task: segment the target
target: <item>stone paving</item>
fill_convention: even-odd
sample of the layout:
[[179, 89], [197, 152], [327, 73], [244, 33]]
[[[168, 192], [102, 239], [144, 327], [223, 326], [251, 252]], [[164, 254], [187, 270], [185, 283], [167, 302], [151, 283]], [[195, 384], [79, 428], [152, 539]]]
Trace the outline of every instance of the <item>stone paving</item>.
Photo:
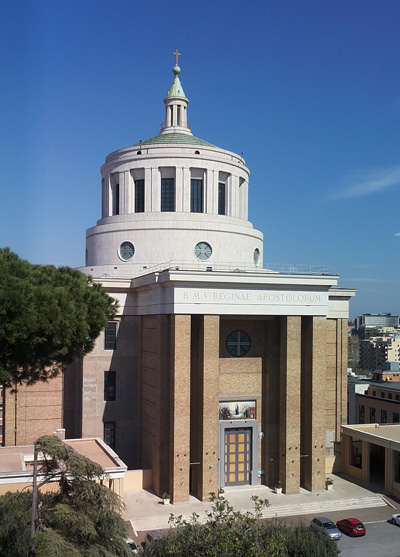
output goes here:
[[[263, 510], [262, 517], [267, 518], [293, 516], [299, 516], [308, 514], [323, 515], [333, 511], [382, 507], [386, 506], [389, 513], [397, 504], [378, 492], [369, 490], [353, 483], [341, 477], [330, 475], [334, 481], [334, 486], [332, 491], [309, 492], [304, 490], [297, 494], [277, 494], [267, 486], [248, 486], [237, 488], [226, 488], [224, 496], [235, 510], [245, 511], [251, 511], [254, 507], [251, 497], [255, 495], [268, 500], [271, 506]], [[203, 522], [206, 518], [206, 512], [211, 509], [210, 501], [202, 502], [191, 496], [189, 502], [164, 505], [162, 500], [151, 492], [144, 490], [125, 492], [124, 498], [126, 506], [125, 519], [130, 523], [134, 536], [139, 532], [157, 529], [163, 530], [168, 528], [170, 514], [182, 515], [187, 521], [195, 511], [199, 516], [199, 520]]]

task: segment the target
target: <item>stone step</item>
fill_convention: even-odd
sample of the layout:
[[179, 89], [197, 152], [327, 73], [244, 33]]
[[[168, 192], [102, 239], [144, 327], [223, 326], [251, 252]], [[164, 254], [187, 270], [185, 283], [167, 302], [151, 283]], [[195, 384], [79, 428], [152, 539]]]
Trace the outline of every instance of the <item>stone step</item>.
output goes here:
[[263, 518], [281, 517], [308, 514], [319, 514], [340, 510], [355, 509], [379, 507], [388, 505], [379, 495], [371, 497], [366, 497], [350, 499], [325, 501], [324, 500], [307, 503], [306, 504], [290, 505], [272, 506], [262, 511]]
[[[262, 517], [267, 518], [303, 515], [307, 514], [322, 515], [327, 514], [332, 511], [378, 507], [388, 505], [380, 495], [349, 499], [329, 500], [320, 500], [307, 503], [284, 505], [274, 505], [262, 511]], [[137, 531], [146, 531], [154, 529], [165, 529], [169, 527], [169, 514], [162, 515], [131, 520], [133, 528]], [[197, 513], [199, 517], [199, 522], [204, 523], [207, 518], [206, 513], [203, 511]], [[186, 514], [181, 516], [185, 521], [190, 521], [192, 514]], [[243, 509], [239, 512], [245, 513], [253, 509]]]

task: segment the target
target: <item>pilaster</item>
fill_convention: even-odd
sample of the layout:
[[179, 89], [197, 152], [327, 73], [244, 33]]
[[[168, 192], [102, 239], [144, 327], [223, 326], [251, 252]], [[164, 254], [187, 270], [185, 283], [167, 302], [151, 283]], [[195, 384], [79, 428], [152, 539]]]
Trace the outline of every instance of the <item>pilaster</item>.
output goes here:
[[161, 212], [161, 173], [160, 169], [151, 169], [151, 192], [152, 206], [151, 211], [156, 212]]
[[190, 414], [191, 420], [191, 441], [192, 491], [202, 500], [209, 499], [209, 492], [218, 492], [218, 448], [219, 436], [218, 427], [219, 395], [219, 316], [202, 316], [192, 316], [192, 370]]
[[207, 190], [208, 208], [208, 212], [214, 214], [218, 214], [218, 171], [212, 170], [207, 169]]
[[326, 423], [326, 410], [325, 399], [326, 377], [326, 317], [302, 317], [302, 389], [301, 396], [302, 402], [301, 423], [302, 427], [301, 432], [301, 480], [304, 487], [310, 490], [321, 490], [325, 488]]
[[218, 488], [218, 422], [219, 400], [219, 316], [204, 315], [203, 342], [202, 375], [203, 390], [202, 419], [203, 442], [202, 445], [202, 481], [201, 498], [204, 500], [208, 498], [210, 492], [217, 492]]
[[190, 212], [190, 203], [191, 187], [191, 183], [190, 168], [182, 168], [183, 191], [182, 192], [182, 209], [180, 209], [184, 212]]
[[285, 493], [292, 492], [298, 492], [300, 488], [300, 409], [301, 387], [300, 379], [301, 373], [301, 317], [297, 316], [281, 317], [280, 364], [280, 391], [279, 395], [280, 405], [279, 436], [279, 473], [280, 477], [275, 479], [281, 481]]
[[171, 364], [170, 403], [170, 460], [171, 464], [170, 485], [170, 492], [173, 502], [179, 502], [188, 501], [189, 497], [190, 447], [190, 355], [191, 315], [173, 315], [171, 326]]
[[150, 168], [145, 168], [144, 175], [144, 194], [145, 208], [145, 212], [148, 213], [152, 211], [153, 210], [152, 191], [152, 169]]
[[338, 333], [338, 341], [337, 345], [338, 353], [338, 376], [341, 378], [337, 390], [340, 404], [338, 404], [337, 413], [336, 441], [340, 441], [340, 425], [347, 425], [347, 415], [348, 411], [347, 404], [347, 377], [348, 355], [348, 319], [337, 319]]

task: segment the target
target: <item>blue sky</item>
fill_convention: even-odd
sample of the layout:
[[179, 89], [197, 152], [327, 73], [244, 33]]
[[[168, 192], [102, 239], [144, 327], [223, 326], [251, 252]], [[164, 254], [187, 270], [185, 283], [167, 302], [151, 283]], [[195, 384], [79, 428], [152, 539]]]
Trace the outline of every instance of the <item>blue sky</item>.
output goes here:
[[223, 148], [242, 153], [251, 172], [249, 212], [253, 225], [264, 232], [264, 260], [269, 263], [324, 265], [341, 276], [341, 283], [359, 291], [351, 303], [351, 317], [367, 312], [400, 312], [400, 31], [400, 0], [271, 0], [182, 2], [109, 0], [1, 0], [0, 7], [1, 190], [0, 246], [7, 246], [30, 262], [77, 266], [84, 265], [85, 231], [100, 218], [100, 167], [108, 153], [156, 135], [164, 118], [163, 100], [172, 81], [173, 51], [179, 48], [182, 86], [190, 101], [188, 117], [195, 135]]

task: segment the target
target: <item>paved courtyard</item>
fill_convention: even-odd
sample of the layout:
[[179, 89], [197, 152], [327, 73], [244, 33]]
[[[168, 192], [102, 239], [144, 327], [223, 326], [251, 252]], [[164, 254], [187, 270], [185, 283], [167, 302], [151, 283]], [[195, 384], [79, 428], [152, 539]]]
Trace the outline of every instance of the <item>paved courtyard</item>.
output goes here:
[[[400, 507], [399, 503], [391, 499], [375, 490], [365, 488], [355, 484], [342, 477], [330, 475], [334, 481], [333, 491], [310, 492], [302, 489], [300, 493], [292, 495], [277, 494], [267, 486], [253, 486], [225, 488], [224, 496], [235, 510], [248, 511], [254, 508], [251, 498], [254, 494], [269, 501], [270, 506], [262, 511], [263, 518], [289, 518], [288, 522], [292, 522], [291, 517], [296, 518], [304, 516], [304, 520], [308, 522], [308, 516], [325, 515], [333, 512], [342, 511], [345, 516], [354, 515], [357, 509], [371, 509], [374, 516], [379, 508], [379, 516], [388, 518]], [[153, 529], [164, 530], [169, 528], [169, 518], [171, 513], [175, 515], [182, 515], [184, 519], [189, 519], [193, 513], [198, 514], [201, 521], [205, 521], [207, 511], [211, 509], [211, 502], [202, 502], [192, 496], [188, 502], [164, 505], [162, 500], [151, 492], [144, 490], [125, 492], [125, 502], [126, 506], [125, 519], [130, 524], [132, 536], [140, 543], [144, 540], [145, 532]]]

